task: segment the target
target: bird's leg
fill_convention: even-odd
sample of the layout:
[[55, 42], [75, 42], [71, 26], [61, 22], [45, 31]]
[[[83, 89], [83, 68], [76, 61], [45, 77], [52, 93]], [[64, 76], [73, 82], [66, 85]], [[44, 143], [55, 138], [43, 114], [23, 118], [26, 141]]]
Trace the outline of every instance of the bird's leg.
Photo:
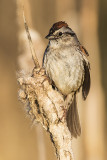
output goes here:
[[71, 93], [65, 97], [64, 95], [65, 102], [64, 100], [64, 106], [61, 106], [63, 110], [63, 114], [60, 120], [64, 119], [62, 118], [66, 119], [68, 108], [69, 110], [70, 105], [71, 105], [74, 98], [74, 93]]
[[68, 112], [68, 110], [73, 101], [74, 97], [74, 92], [70, 93], [70, 94], [66, 96], [65, 101], [65, 107]]

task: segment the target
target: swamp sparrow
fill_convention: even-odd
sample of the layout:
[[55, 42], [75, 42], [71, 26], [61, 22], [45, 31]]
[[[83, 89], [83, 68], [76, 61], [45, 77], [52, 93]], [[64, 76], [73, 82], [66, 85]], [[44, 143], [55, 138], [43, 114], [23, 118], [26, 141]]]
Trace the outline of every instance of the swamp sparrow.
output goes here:
[[89, 92], [90, 86], [90, 65], [88, 59], [87, 60], [88, 53], [85, 48], [81, 45], [74, 31], [70, 28], [69, 28], [68, 24], [62, 21], [61, 21], [54, 24], [53, 25], [50, 30], [48, 35], [45, 37], [50, 40], [49, 41], [48, 45], [45, 51], [43, 59], [43, 66], [45, 69], [46, 73], [52, 81], [55, 86], [58, 90], [60, 92], [64, 95], [65, 99], [71, 94], [74, 94], [74, 98], [72, 103], [69, 107], [66, 117], [67, 121], [67, 125], [70, 131], [72, 136], [75, 137], [79, 136], [81, 132], [81, 128], [80, 125], [78, 112], [76, 102], [76, 95], [80, 88], [82, 88], [82, 96], [84, 100], [85, 100]]

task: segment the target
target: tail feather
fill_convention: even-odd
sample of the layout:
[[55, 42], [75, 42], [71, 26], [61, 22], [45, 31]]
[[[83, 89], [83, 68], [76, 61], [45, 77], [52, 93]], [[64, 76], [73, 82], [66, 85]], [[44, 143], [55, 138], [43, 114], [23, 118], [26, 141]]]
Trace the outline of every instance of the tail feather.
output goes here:
[[74, 95], [74, 99], [67, 113], [67, 125], [70, 131], [72, 136], [76, 138], [78, 137], [76, 136], [80, 136], [81, 132], [81, 128], [80, 124], [78, 111], [77, 106], [76, 99], [76, 95]]

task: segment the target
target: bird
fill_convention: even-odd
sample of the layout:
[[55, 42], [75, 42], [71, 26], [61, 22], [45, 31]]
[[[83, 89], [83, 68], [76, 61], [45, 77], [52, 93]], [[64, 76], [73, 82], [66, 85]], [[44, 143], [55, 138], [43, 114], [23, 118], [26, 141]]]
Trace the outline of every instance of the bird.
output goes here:
[[45, 50], [43, 57], [43, 67], [45, 70], [46, 74], [52, 82], [55, 87], [65, 98], [65, 99], [71, 94], [75, 95], [74, 96], [73, 100], [70, 105], [66, 115], [66, 120], [69, 131], [70, 130], [72, 137], [73, 137], [77, 138], [81, 133], [81, 127], [80, 123], [79, 116], [76, 99], [76, 96], [80, 89], [82, 90], [82, 96], [85, 101], [87, 97], [90, 89], [91, 80], [90, 75], [90, 64], [88, 58], [89, 55], [87, 51], [84, 46], [80, 43], [75, 32], [71, 29], [65, 21], [60, 21], [53, 24], [49, 31], [49, 33], [45, 38], [49, 40], [49, 42]]

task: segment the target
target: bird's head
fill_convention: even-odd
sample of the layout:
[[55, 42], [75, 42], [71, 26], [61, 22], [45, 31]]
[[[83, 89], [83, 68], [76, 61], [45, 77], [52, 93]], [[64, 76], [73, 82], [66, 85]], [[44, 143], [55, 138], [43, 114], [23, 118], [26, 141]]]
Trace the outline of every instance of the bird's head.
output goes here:
[[76, 38], [77, 38], [75, 32], [70, 28], [69, 27], [67, 23], [63, 21], [59, 21], [59, 22], [52, 24], [54, 25], [50, 28], [49, 33], [45, 38], [51, 40], [49, 41], [54, 40], [58, 40], [56, 41], [61, 40], [62, 40], [66, 41], [70, 39], [71, 41]]

